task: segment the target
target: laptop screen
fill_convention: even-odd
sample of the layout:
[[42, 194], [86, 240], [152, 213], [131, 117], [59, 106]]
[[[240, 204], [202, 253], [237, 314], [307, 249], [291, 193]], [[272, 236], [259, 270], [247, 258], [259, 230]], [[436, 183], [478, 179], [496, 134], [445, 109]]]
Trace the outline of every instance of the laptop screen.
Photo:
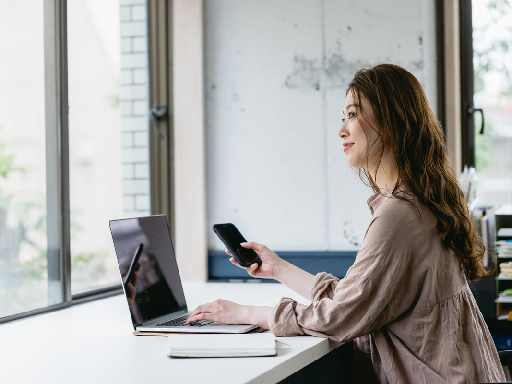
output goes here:
[[153, 216], [110, 221], [110, 228], [117, 256], [124, 289], [128, 302], [134, 326], [173, 312], [186, 309], [186, 303], [173, 247], [165, 215]]

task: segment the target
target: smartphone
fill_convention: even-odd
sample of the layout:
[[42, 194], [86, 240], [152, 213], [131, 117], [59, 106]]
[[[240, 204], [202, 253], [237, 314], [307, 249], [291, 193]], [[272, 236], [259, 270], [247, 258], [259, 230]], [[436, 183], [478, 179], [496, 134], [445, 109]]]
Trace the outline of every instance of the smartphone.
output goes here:
[[214, 231], [224, 244], [239, 264], [244, 267], [248, 267], [256, 262], [259, 265], [263, 264], [260, 258], [252, 249], [243, 248], [239, 243], [247, 242], [236, 227], [230, 223], [224, 224], [216, 224], [212, 227]]
[[138, 266], [138, 262], [142, 253], [143, 247], [143, 245], [144, 244], [140, 243], [136, 250], [131, 262], [128, 272], [123, 278], [123, 283], [125, 286], [128, 282], [133, 283], [133, 280], [134, 274]]

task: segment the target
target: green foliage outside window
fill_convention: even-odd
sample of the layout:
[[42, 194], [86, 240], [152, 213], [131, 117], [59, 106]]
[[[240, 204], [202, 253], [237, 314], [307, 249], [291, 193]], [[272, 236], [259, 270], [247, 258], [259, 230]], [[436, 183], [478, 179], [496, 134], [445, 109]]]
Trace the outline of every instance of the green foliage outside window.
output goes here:
[[[510, 29], [510, 33], [497, 40], [490, 40], [489, 44], [484, 45], [479, 40], [479, 44], [475, 44], [473, 60], [474, 64], [474, 92], [476, 93], [483, 90], [485, 84], [484, 79], [485, 75], [491, 73], [499, 73], [502, 79], [505, 79], [500, 89], [500, 97], [512, 97], [512, 73], [504, 60], [496, 60], [496, 56], [504, 57], [511, 51], [512, 45], [512, 29]], [[475, 163], [477, 170], [484, 170], [490, 167], [498, 168], [499, 164], [494, 157], [492, 146], [492, 142], [495, 130], [493, 122], [487, 114], [484, 135], [479, 134], [480, 122], [475, 121]], [[485, 34], [489, 27], [512, 16], [512, 9], [510, 0], [491, 0], [485, 3], [491, 17], [485, 25], [473, 31], [473, 35], [477, 34]]]

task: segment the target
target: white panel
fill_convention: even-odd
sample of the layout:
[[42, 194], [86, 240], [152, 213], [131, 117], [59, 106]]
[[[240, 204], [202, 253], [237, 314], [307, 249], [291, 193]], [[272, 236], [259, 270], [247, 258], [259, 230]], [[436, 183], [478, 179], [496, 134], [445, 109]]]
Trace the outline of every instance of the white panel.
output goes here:
[[[286, 87], [284, 83], [289, 73], [294, 70], [294, 57], [301, 53], [320, 60], [321, 48], [320, 8], [319, 3], [308, 1], [289, 1], [277, 3], [268, 0], [255, 2], [216, 1], [206, 3], [206, 107], [208, 198], [208, 226], [221, 222], [234, 222], [247, 238], [266, 243], [276, 249], [300, 250], [325, 248], [326, 223], [325, 200], [325, 181], [322, 126], [320, 121], [322, 106], [321, 93], [314, 89], [301, 92]], [[209, 247], [223, 248], [211, 230], [209, 234]]]
[[424, 56], [425, 30], [429, 33], [429, 42], [435, 42], [435, 20], [424, 14], [424, 3], [399, 0], [384, 2], [375, 0], [362, 2], [333, 0], [317, 1], [238, 1], [219, 0], [205, 2], [207, 182], [209, 249], [220, 250], [225, 248], [209, 228], [215, 223], [232, 222], [239, 227], [246, 238], [264, 243], [275, 250], [341, 250], [358, 248], [371, 217], [365, 200], [373, 193], [360, 182], [354, 171], [347, 166], [341, 140], [337, 137], [342, 115], [346, 87], [356, 70], [364, 66], [386, 63], [398, 64], [411, 71], [435, 96], [435, 78], [425, 76], [425, 59], [435, 70], [435, 58], [429, 45], [429, 58]]

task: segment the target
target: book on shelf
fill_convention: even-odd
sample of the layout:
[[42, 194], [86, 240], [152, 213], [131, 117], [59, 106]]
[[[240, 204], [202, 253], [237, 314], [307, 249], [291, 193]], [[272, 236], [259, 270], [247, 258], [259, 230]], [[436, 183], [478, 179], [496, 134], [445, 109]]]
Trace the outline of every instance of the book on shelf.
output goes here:
[[512, 228], [500, 228], [497, 233], [497, 237], [512, 238]]
[[504, 262], [499, 264], [500, 268], [500, 272], [504, 275], [508, 277], [512, 277], [512, 261], [508, 261], [510, 262]]
[[512, 299], [512, 288], [508, 288], [510, 289], [506, 289], [498, 294], [500, 295], [498, 296], [507, 297], [511, 297]]
[[505, 275], [502, 271], [500, 274], [499, 272], [498, 279], [501, 280], [512, 280], [512, 276], [509, 276]]
[[512, 311], [501, 311], [499, 315], [497, 316], [497, 320], [500, 321], [506, 320], [507, 321], [512, 321]]

